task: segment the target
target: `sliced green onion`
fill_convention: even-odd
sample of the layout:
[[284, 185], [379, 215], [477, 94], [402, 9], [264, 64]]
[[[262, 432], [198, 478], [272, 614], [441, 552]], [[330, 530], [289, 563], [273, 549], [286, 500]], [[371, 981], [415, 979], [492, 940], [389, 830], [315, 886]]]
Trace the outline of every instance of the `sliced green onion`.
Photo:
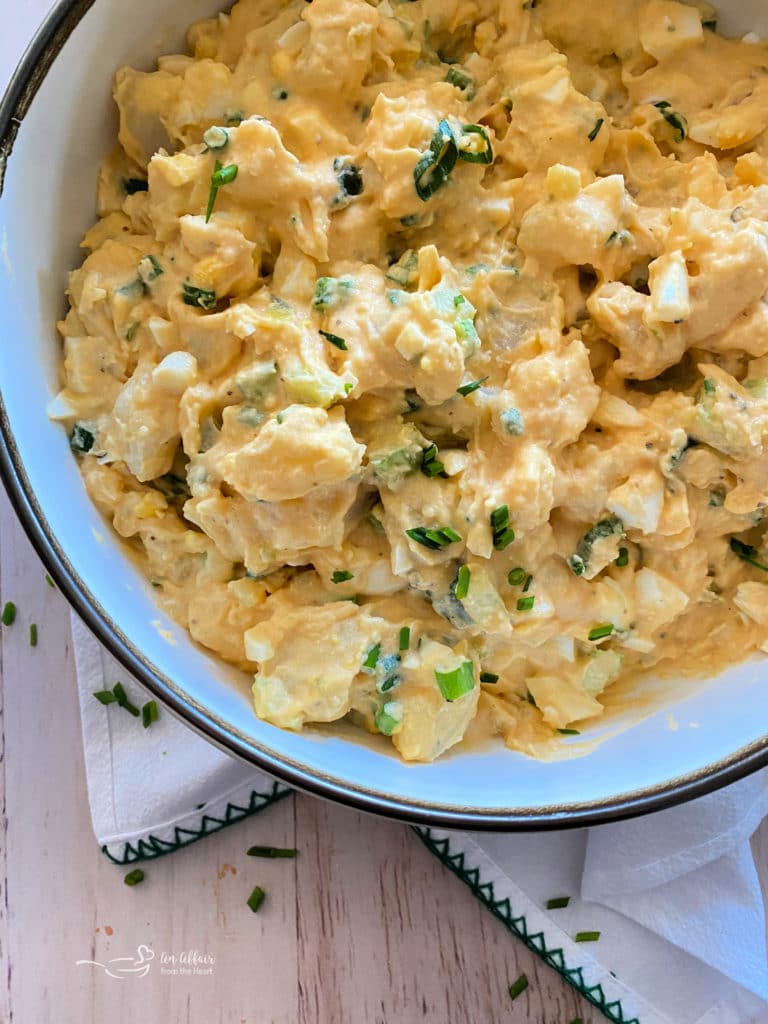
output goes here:
[[139, 277], [144, 284], [148, 285], [164, 274], [164, 269], [158, 258], [151, 254], [144, 257], [139, 261], [138, 268]]
[[209, 150], [214, 151], [222, 151], [228, 146], [230, 139], [230, 135], [226, 128], [216, 126], [211, 126], [203, 135], [203, 141]]
[[455, 590], [455, 597], [460, 601], [467, 597], [469, 589], [471, 576], [471, 571], [467, 565], [463, 565], [459, 568]]
[[557, 730], [559, 734], [566, 735], [579, 735], [581, 734], [579, 730], [570, 728], [558, 728]]
[[600, 118], [596, 120], [596, 121], [594, 126], [588, 135], [588, 140], [591, 142], [595, 141], [596, 138], [599, 133], [601, 128], [604, 123], [604, 118]]
[[400, 629], [399, 638], [399, 650], [404, 651], [408, 650], [410, 645], [410, 626], [405, 626]]
[[252, 846], [246, 851], [248, 856], [254, 857], [271, 858], [288, 858], [292, 859], [296, 857], [298, 852], [296, 848], [277, 848], [270, 846]]
[[454, 133], [447, 121], [441, 119], [430, 143], [429, 149], [419, 160], [414, 170], [414, 181], [417, 194], [422, 201], [428, 201], [440, 188], [446, 184], [458, 158], [458, 147]]
[[345, 340], [339, 336], [321, 329], [318, 331], [326, 340], [339, 349], [344, 351], [349, 350]]
[[456, 389], [457, 394], [465, 397], [480, 388], [488, 379], [487, 376], [463, 385]]
[[545, 906], [547, 910], [560, 909], [567, 907], [570, 901], [570, 896], [565, 896], [563, 897], [558, 897], [547, 899]]
[[258, 912], [264, 902], [265, 896], [264, 890], [260, 886], [255, 886], [252, 891], [246, 902], [251, 911], [254, 913]]
[[118, 681], [113, 688], [113, 692], [119, 706], [127, 711], [135, 717], [139, 717], [140, 713], [139, 709], [129, 701], [128, 697], [122, 684]]
[[688, 126], [686, 118], [681, 114], [671, 109], [671, 104], [667, 101], [660, 101], [653, 104], [660, 111], [663, 118], [675, 130], [675, 141], [680, 143], [686, 139]]
[[528, 988], [529, 982], [527, 977], [525, 974], [521, 974], [516, 981], [511, 984], [508, 989], [509, 995], [512, 1000], [514, 1000], [524, 992]]
[[420, 469], [423, 474], [429, 477], [440, 477], [447, 478], [443, 462], [437, 458], [438, 450], [436, 444], [432, 444], [423, 450]]
[[523, 587], [523, 593], [527, 593], [532, 585], [533, 579], [532, 574], [527, 574]]
[[73, 428], [70, 438], [70, 446], [73, 451], [81, 453], [87, 453], [93, 448], [94, 442], [94, 433], [80, 424], [76, 423]]
[[49, 574], [45, 574], [45, 580], [48, 586], [52, 588], [52, 589], [56, 589], [55, 583], [53, 581]]
[[451, 544], [461, 541], [461, 536], [449, 526], [445, 526], [441, 528], [432, 529], [420, 526], [405, 531], [406, 535], [416, 542], [432, 550], [438, 550]]
[[347, 581], [353, 579], [353, 573], [347, 570], [336, 570], [332, 573], [331, 580], [332, 584], [339, 584]]
[[401, 726], [403, 718], [403, 713], [402, 704], [397, 701], [391, 701], [384, 704], [383, 708], [379, 709], [374, 716], [374, 723], [379, 732], [390, 737]]
[[757, 559], [758, 552], [756, 548], [741, 541], [734, 537], [730, 537], [730, 548], [742, 560], [763, 571], [768, 572], [768, 566]]
[[[475, 124], [462, 125], [462, 134], [458, 144], [458, 154], [460, 159], [469, 163], [491, 164], [494, 158], [491, 140], [485, 127]], [[482, 142], [480, 148], [476, 148], [476, 140], [478, 136]]]
[[526, 578], [527, 575], [525, 569], [518, 567], [511, 570], [510, 571], [507, 576], [508, 582], [511, 586], [516, 586], [522, 584]]
[[607, 623], [596, 626], [588, 632], [588, 640], [595, 641], [608, 637], [613, 633], [613, 626], [611, 623]]
[[238, 172], [238, 165], [234, 164], [223, 166], [219, 160], [215, 160], [214, 169], [211, 179], [208, 203], [206, 212], [205, 223], [209, 222], [212, 214], [218, 193], [220, 188], [231, 183], [237, 178]]
[[363, 668], [374, 669], [378, 661], [381, 647], [381, 643], [377, 643], [370, 648], [363, 663]]
[[142, 882], [145, 877], [144, 870], [137, 868], [131, 871], [124, 876], [124, 883], [128, 886], [132, 887]]
[[15, 620], [17, 612], [17, 606], [11, 601], [7, 601], [3, 607], [1, 619], [3, 625], [8, 626], [12, 625]]
[[473, 99], [475, 94], [475, 87], [474, 80], [470, 74], [454, 65], [449, 68], [445, 78], [445, 81], [464, 92], [467, 100]]
[[93, 695], [101, 704], [106, 705], [117, 702], [117, 698], [113, 692], [109, 690], [104, 690], [102, 691], [93, 692]]
[[498, 507], [491, 513], [490, 522], [493, 535], [493, 545], [496, 550], [504, 550], [515, 538], [515, 534], [513, 529], [509, 527], [509, 512], [507, 504]]
[[517, 600], [517, 611], [529, 611], [533, 609], [535, 600], [534, 596], [525, 596], [527, 597], [522, 597]]
[[483, 683], [494, 684], [498, 682], [499, 678], [497, 674], [485, 671], [480, 673], [480, 682]]
[[214, 290], [198, 287], [186, 281], [183, 283], [182, 294], [183, 302], [188, 305], [200, 308], [207, 311], [215, 309], [218, 303], [218, 299]]
[[627, 547], [620, 547], [618, 556], [614, 563], [618, 567], [624, 567], [628, 565], [629, 559], [629, 553]]
[[582, 931], [575, 934], [574, 941], [579, 942], [593, 942], [599, 940], [601, 933], [600, 931]]
[[29, 628], [29, 642], [31, 647], [36, 647], [38, 642], [38, 628], [36, 624], [32, 623]]
[[158, 720], [159, 714], [157, 703], [153, 700], [151, 700], [143, 705], [141, 710], [143, 727], [148, 729], [151, 725], [151, 724]]
[[475, 685], [474, 678], [474, 667], [472, 661], [465, 661], [456, 669], [445, 672], [435, 669], [435, 677], [444, 699], [449, 702], [455, 701], [473, 690]]

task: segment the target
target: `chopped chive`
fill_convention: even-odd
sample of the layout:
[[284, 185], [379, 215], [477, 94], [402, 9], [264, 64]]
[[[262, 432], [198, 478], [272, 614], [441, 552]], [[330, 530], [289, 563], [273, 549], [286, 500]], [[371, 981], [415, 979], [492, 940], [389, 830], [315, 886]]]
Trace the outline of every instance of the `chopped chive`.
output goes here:
[[490, 518], [491, 526], [494, 533], [505, 530], [509, 523], [509, 512], [507, 504], [498, 507], [491, 513]]
[[618, 567], [624, 567], [628, 565], [629, 557], [629, 553], [627, 547], [620, 547], [618, 556], [614, 563]]
[[8, 626], [12, 625], [15, 620], [17, 611], [17, 606], [11, 601], [7, 601], [3, 607], [1, 619], [3, 625]]
[[37, 624], [33, 623], [29, 626], [29, 642], [31, 647], [36, 647], [38, 642], [38, 629]]
[[460, 395], [464, 397], [479, 389], [488, 379], [487, 376], [464, 385], [463, 385], [456, 389], [456, 392]]
[[403, 718], [403, 713], [402, 704], [398, 701], [389, 701], [380, 709], [376, 713], [374, 717], [374, 723], [379, 732], [390, 737], [401, 726]]
[[[491, 164], [494, 158], [492, 146], [487, 130], [482, 125], [472, 124], [462, 125], [458, 148], [458, 155], [461, 160], [472, 163]], [[481, 142], [480, 148], [476, 148], [476, 139], [471, 136], [476, 136], [480, 138]]]
[[532, 574], [527, 574], [523, 587], [523, 593], [527, 593], [532, 585], [533, 579]]
[[288, 858], [292, 859], [297, 856], [298, 850], [294, 848], [278, 848], [270, 846], [257, 846], [250, 847], [246, 852], [248, 856], [254, 857], [271, 858]]
[[558, 728], [557, 730], [559, 734], [566, 735], [580, 735], [580, 731], [576, 729], [568, 728]]
[[608, 637], [613, 633], [613, 624], [607, 623], [595, 627], [588, 632], [588, 640], [595, 641]]
[[511, 586], [516, 586], [522, 584], [526, 578], [526, 571], [521, 566], [511, 569], [507, 576], [508, 582]]
[[238, 165], [234, 164], [223, 166], [219, 160], [215, 160], [214, 171], [211, 177], [209, 196], [205, 220], [208, 223], [212, 214], [218, 193], [220, 188], [231, 183], [237, 178], [238, 172]]
[[381, 647], [381, 643], [377, 643], [370, 648], [363, 663], [363, 668], [374, 669], [378, 661]]
[[89, 430], [77, 422], [73, 428], [70, 438], [70, 446], [73, 451], [81, 453], [88, 453], [93, 447], [95, 438], [93, 432]]
[[456, 598], [461, 601], [467, 597], [469, 589], [471, 576], [471, 571], [467, 565], [462, 565], [459, 569], [454, 593]]
[[471, 692], [474, 688], [474, 667], [472, 661], [465, 661], [456, 669], [445, 672], [435, 669], [435, 677], [445, 701], [452, 702]]
[[730, 537], [730, 548], [742, 560], [763, 571], [768, 572], [768, 566], [757, 559], [758, 552], [756, 548], [741, 541], [734, 537]]
[[521, 974], [516, 981], [511, 984], [508, 989], [509, 995], [512, 1000], [514, 1000], [524, 992], [528, 988], [529, 982], [527, 977], [525, 974]]
[[443, 462], [437, 458], [438, 454], [438, 447], [434, 444], [432, 444], [422, 451], [422, 457], [420, 469], [423, 474], [429, 477], [439, 477], [447, 478], [447, 474]]
[[535, 600], [534, 596], [520, 597], [517, 602], [517, 611], [529, 611], [533, 609]]
[[594, 126], [588, 135], [588, 139], [590, 142], [594, 141], [599, 133], [601, 128], [604, 123], [604, 118], [600, 118], [596, 120], [596, 121]]
[[474, 78], [462, 69], [454, 65], [450, 67], [445, 77], [445, 81], [464, 92], [467, 100], [473, 99], [475, 94]]
[[142, 882], [145, 877], [144, 870], [137, 868], [131, 871], [124, 876], [124, 883], [128, 886], [132, 887]]
[[135, 717], [139, 717], [140, 713], [139, 709], [129, 701], [128, 697], [122, 684], [118, 681], [113, 688], [113, 693], [119, 706], [126, 710]]
[[600, 931], [582, 931], [575, 934], [574, 941], [579, 942], [593, 942], [599, 940], [601, 933]]
[[113, 692], [108, 690], [99, 691], [93, 692], [93, 695], [101, 704], [106, 705], [117, 702], [117, 698]]
[[348, 347], [345, 340], [339, 336], [321, 329], [319, 329], [319, 333], [329, 342], [340, 350], [347, 351]]
[[185, 281], [182, 287], [182, 300], [186, 305], [195, 306], [205, 310], [212, 310], [216, 308], [218, 301], [215, 291], [211, 289], [202, 288]]
[[418, 197], [425, 202], [446, 184], [459, 156], [457, 141], [453, 130], [445, 119], [441, 119], [430, 143], [429, 150], [423, 154], [417, 163], [413, 173], [415, 187]]
[[406, 535], [416, 542], [432, 550], [438, 550], [451, 544], [461, 541], [460, 535], [449, 526], [436, 529], [427, 528], [422, 526], [409, 529], [405, 531]]
[[56, 589], [55, 583], [53, 581], [49, 574], [45, 574], [45, 580], [48, 586], [54, 589]]
[[498, 682], [499, 678], [497, 674], [489, 672], [481, 672], [480, 677], [480, 682], [483, 683], [493, 684]]
[[405, 626], [400, 629], [399, 638], [399, 650], [404, 651], [408, 650], [410, 645], [410, 626]]
[[551, 898], [547, 900], [545, 906], [547, 910], [560, 909], [567, 907], [570, 901], [570, 896], [564, 896], [560, 897]]
[[251, 911], [254, 913], [258, 912], [264, 902], [265, 896], [264, 890], [260, 886], [255, 886], [252, 891], [246, 902]]
[[715, 381], [710, 378], [705, 378], [703, 382], [703, 388], [704, 392], [708, 395], [713, 395], [716, 391], [716, 385]]
[[681, 114], [671, 109], [671, 104], [667, 101], [660, 101], [653, 104], [660, 112], [665, 121], [674, 129], [676, 142], [680, 143], [686, 139], [688, 126], [686, 118]]
[[332, 584], [339, 584], [347, 581], [353, 579], [353, 573], [347, 570], [336, 570], [332, 573], [331, 580]]
[[143, 705], [141, 710], [143, 727], [145, 728], [149, 728], [153, 722], [157, 721], [159, 716], [158, 707], [156, 701], [152, 700]]

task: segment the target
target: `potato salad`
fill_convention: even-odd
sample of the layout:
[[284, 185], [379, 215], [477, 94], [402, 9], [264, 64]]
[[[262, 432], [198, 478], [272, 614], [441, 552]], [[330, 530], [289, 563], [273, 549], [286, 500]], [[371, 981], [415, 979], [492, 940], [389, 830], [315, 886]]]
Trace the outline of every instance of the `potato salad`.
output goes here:
[[63, 335], [63, 386], [50, 411], [69, 433], [89, 494], [140, 559], [160, 605], [200, 643], [252, 676], [255, 714], [282, 729], [345, 720], [388, 738], [404, 760], [431, 761], [478, 729], [525, 753], [554, 752], [601, 714], [617, 679], [711, 672], [768, 647], [768, 300], [768, 46], [755, 36], [722, 37], [712, 6], [663, 0], [596, 0], [587, 10], [566, 0], [241, 0], [230, 10], [190, 27], [187, 54], [164, 55], [150, 71], [120, 68], [114, 83], [120, 134], [99, 175], [98, 220], [82, 241], [87, 257], [70, 279]]

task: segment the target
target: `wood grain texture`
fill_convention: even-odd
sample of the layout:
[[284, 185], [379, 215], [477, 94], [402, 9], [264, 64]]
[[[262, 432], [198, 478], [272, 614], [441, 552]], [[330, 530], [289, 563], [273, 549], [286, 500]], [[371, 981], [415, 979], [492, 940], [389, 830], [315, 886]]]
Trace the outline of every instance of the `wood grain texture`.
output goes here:
[[[45, 581], [45, 573], [11, 513], [4, 495], [0, 495], [0, 601], [12, 599], [19, 608], [14, 626], [0, 629], [1, 684], [0, 787], [0, 1021], [24, 1024], [137, 1024], [215, 1024], [485, 1024], [491, 1022], [566, 1024], [576, 1017], [597, 1023], [599, 1015], [504, 929], [424, 847], [407, 827], [302, 796], [280, 802], [259, 816], [145, 867], [146, 881], [132, 889], [123, 884], [124, 869], [115, 867], [99, 852], [90, 827], [67, 605]], [[211, 974], [167, 974], [155, 962], [145, 978], [112, 979], [97, 967], [76, 966], [76, 961], [133, 956], [141, 943], [159, 955], [195, 952], [216, 958]], [[248, 859], [245, 850], [253, 843], [299, 847], [296, 861]], [[524, 971], [531, 981], [527, 993], [511, 1004], [506, 987]], [[256, 883], [268, 892], [263, 909], [254, 916], [244, 902]], [[38, 647], [29, 646], [29, 623], [38, 623]]]

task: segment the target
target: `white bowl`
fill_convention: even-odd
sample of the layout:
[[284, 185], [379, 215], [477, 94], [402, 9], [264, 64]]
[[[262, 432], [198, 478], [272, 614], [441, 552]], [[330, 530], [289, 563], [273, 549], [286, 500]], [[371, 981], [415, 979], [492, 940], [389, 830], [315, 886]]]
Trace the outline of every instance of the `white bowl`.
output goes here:
[[[403, 764], [388, 748], [345, 728], [288, 733], [258, 720], [251, 709], [249, 680], [197, 646], [156, 608], [151, 590], [89, 500], [63, 430], [47, 420], [46, 405], [57, 388], [60, 351], [54, 325], [63, 312], [67, 271], [80, 262], [79, 241], [94, 219], [95, 182], [100, 158], [114, 143], [117, 123], [110, 92], [114, 70], [125, 62], [150, 69], [158, 54], [182, 47], [185, 27], [216, 9], [216, 0], [135, 0], [130, 4], [60, 0], [36, 37], [0, 107], [0, 180], [7, 159], [0, 209], [0, 435], [0, 471], [19, 516], [48, 569], [76, 610], [108, 648], [171, 709], [213, 742], [298, 787], [370, 810], [423, 823], [474, 828], [525, 829], [590, 824], [658, 809], [730, 782], [768, 763], [763, 664], [738, 664], [710, 683], [680, 688], [665, 685], [675, 703], [673, 711], [629, 711], [618, 725], [634, 724], [603, 740], [586, 757], [545, 763], [528, 759], [497, 744], [458, 750], [431, 765]], [[760, 0], [723, 2], [721, 26], [729, 32], [768, 31], [768, 5]]]

